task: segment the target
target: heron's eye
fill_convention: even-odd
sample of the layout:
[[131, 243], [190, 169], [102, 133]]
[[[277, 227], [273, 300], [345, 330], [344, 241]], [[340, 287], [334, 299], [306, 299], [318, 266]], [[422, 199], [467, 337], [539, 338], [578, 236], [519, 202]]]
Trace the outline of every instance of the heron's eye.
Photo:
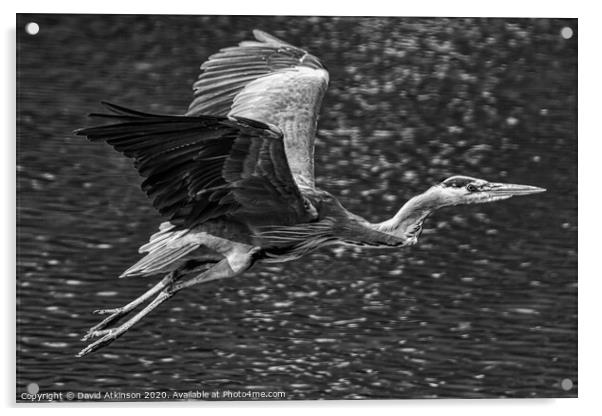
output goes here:
[[475, 192], [479, 189], [473, 184], [468, 184], [466, 187], [466, 189], [470, 192]]

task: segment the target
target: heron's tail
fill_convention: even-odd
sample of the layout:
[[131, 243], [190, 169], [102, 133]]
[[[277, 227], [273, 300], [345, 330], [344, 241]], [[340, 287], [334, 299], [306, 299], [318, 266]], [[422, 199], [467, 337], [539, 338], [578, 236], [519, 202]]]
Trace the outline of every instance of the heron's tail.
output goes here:
[[192, 238], [187, 238], [188, 229], [178, 229], [168, 221], [160, 225], [160, 231], [151, 236], [150, 241], [146, 244], [140, 247], [139, 252], [148, 254], [121, 274], [119, 278], [138, 276], [147, 276], [170, 271], [176, 268], [178, 261], [188, 254], [200, 247], [199, 241]]

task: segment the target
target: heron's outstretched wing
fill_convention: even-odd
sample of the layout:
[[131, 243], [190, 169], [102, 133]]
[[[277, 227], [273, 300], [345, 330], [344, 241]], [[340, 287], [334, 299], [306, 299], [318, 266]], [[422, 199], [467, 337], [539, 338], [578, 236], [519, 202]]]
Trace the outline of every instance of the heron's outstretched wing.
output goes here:
[[314, 170], [313, 166], [315, 134], [320, 105], [328, 84], [328, 74], [318, 59], [304, 50], [291, 45], [259, 30], [253, 30], [256, 41], [245, 41], [234, 47], [226, 48], [211, 56], [201, 67], [201, 73], [194, 85], [194, 99], [190, 105], [186, 116], [198, 115], [237, 116], [272, 124], [279, 127], [283, 131], [286, 154], [294, 179], [299, 186], [314, 187]]
[[127, 157], [132, 158], [141, 176], [145, 177], [142, 188], [152, 200], [155, 208], [173, 224], [190, 228], [210, 219], [226, 216], [250, 225], [273, 224], [288, 225], [315, 220], [316, 210], [302, 195], [293, 178], [285, 155], [282, 134], [278, 128], [259, 122], [238, 117], [200, 116], [196, 117], [151, 115], [104, 103], [115, 114], [96, 114], [92, 115], [113, 120], [118, 123], [77, 130], [75, 134], [87, 136], [91, 141], [105, 141]]

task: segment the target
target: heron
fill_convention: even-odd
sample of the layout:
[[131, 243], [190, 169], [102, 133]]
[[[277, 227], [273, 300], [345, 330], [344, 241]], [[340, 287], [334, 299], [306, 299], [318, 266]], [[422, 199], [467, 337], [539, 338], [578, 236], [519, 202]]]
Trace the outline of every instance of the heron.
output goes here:
[[94, 311], [105, 318], [88, 330], [83, 339], [89, 344], [77, 354], [81, 357], [113, 342], [152, 311], [179, 292], [198, 284], [238, 276], [257, 263], [278, 263], [298, 259], [319, 248], [334, 244], [378, 248], [394, 248], [416, 244], [426, 218], [435, 210], [452, 205], [485, 203], [546, 191], [541, 187], [493, 182], [467, 176], [452, 176], [410, 199], [388, 221], [373, 223], [349, 211], [331, 194], [316, 186], [314, 178], [314, 145], [319, 111], [329, 80], [329, 74], [319, 59], [306, 51], [260, 30], [253, 30], [254, 38], [220, 50], [201, 65], [201, 72], [193, 87], [193, 99], [185, 115], [160, 115], [143, 112], [104, 102], [107, 112], [89, 115], [110, 122], [74, 131], [94, 142], [105, 142], [130, 159], [144, 180], [141, 187], [165, 221], [139, 250], [144, 256], [119, 277], [162, 275], [161, 279], [145, 293], [124, 306]]

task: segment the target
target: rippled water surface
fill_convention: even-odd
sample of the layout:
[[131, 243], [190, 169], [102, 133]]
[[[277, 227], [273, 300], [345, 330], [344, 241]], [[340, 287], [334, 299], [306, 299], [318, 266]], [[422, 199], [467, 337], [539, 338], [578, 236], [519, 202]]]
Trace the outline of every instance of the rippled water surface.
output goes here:
[[[41, 392], [240, 390], [285, 392], [288, 399], [479, 397], [573, 397], [577, 395], [577, 249], [576, 20], [401, 19], [217, 17], [20, 15], [18, 19], [18, 121], [17, 398], [29, 383], [38, 383]], [[452, 173], [545, 187], [548, 193], [493, 204], [443, 209], [427, 221], [418, 246], [399, 250], [371, 251], [337, 248], [323, 249], [299, 261], [273, 266], [259, 265], [235, 280], [211, 283], [180, 293], [111, 346], [81, 360], [73, 357], [84, 346], [79, 337], [97, 321], [91, 310], [125, 304], [155, 282], [151, 279], [115, 279], [138, 258], [137, 251], [161, 221], [137, 186], [141, 183], [130, 163], [108, 147], [71, 136], [71, 130], [88, 124], [85, 114], [99, 109], [98, 101], [104, 99], [143, 110], [165, 113], [183, 113], [191, 96], [190, 87], [204, 58], [218, 49], [247, 38], [256, 26], [318, 54], [330, 71], [331, 83], [321, 116], [316, 153], [317, 182], [338, 197], [347, 208], [374, 221], [391, 216], [404, 201]], [[38, 21], [41, 33], [33, 37], [22, 32], [24, 22]], [[570, 40], [560, 35], [563, 27], [573, 28]]]

